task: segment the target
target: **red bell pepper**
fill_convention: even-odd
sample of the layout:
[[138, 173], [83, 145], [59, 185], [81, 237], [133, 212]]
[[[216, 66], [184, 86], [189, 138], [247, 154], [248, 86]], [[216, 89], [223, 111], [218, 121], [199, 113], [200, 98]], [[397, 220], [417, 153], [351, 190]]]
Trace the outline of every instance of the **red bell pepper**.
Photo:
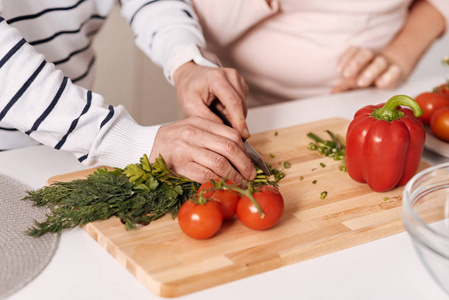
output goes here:
[[422, 110], [412, 98], [404, 95], [395, 95], [384, 104], [366, 106], [357, 111], [347, 130], [345, 160], [347, 171], [351, 178], [358, 182], [367, 183], [372, 190], [378, 192], [384, 192], [392, 189], [397, 186], [405, 185], [417, 172], [421, 159], [426, 135], [423, 124], [418, 117], [422, 114]]

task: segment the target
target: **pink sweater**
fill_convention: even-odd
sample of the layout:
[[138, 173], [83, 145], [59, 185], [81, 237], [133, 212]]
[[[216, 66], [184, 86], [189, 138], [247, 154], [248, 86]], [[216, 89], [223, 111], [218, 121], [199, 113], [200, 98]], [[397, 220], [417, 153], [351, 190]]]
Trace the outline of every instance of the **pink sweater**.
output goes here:
[[[248, 101], [249, 107], [326, 94], [330, 92], [340, 76], [336, 71], [336, 63], [341, 54], [351, 45], [368, 48], [379, 51], [385, 47], [399, 31], [405, 22], [412, 0], [380, 0], [372, 1], [350, 0], [304, 0], [300, 1], [284, 0], [273, 0], [270, 7], [264, 0], [193, 0], [203, 28], [209, 49], [217, 54], [224, 66], [236, 68], [248, 83], [250, 90]], [[432, 4], [449, 20], [449, 0], [427, 0]]]

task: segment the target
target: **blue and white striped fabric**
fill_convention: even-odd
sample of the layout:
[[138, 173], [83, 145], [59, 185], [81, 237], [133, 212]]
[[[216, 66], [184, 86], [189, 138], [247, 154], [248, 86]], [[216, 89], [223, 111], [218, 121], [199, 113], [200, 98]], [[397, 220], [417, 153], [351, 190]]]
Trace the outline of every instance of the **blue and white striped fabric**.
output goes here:
[[[114, 0], [0, 0], [0, 151], [39, 142], [57, 149], [73, 152], [78, 160], [86, 164], [98, 163], [120, 167], [137, 161], [143, 153], [149, 153], [159, 126], [144, 127], [137, 125], [122, 106], [105, 106], [103, 97], [90, 91], [94, 78], [95, 54], [92, 45], [92, 40], [103, 24], [114, 4]], [[175, 0], [124, 0], [120, 2], [122, 15], [128, 20], [136, 36], [136, 44], [158, 65], [165, 67], [176, 51], [188, 44], [204, 45], [204, 40], [194, 11], [189, 1]]]

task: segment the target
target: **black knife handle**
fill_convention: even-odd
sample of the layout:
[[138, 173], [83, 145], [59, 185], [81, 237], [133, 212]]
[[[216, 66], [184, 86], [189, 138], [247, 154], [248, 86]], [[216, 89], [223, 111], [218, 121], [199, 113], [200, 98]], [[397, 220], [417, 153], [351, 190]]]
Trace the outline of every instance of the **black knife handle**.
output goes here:
[[225, 115], [218, 109], [217, 105], [219, 102], [219, 100], [218, 99], [214, 99], [209, 107], [212, 112], [214, 113], [221, 119], [224, 124], [230, 127], [232, 127], [232, 125]]

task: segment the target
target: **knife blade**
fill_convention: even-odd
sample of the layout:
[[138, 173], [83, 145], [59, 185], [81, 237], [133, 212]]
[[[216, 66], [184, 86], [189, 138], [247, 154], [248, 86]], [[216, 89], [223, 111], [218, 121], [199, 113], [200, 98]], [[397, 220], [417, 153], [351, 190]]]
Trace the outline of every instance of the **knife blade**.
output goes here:
[[[250, 160], [266, 174], [271, 175], [270, 171], [266, 165], [263, 159], [259, 153], [244, 139], [242, 138], [245, 148], [250, 158]], [[232, 127], [231, 123], [230, 122], [224, 114], [218, 109], [217, 104], [219, 100], [215, 99], [211, 104], [210, 107], [211, 111], [215, 113], [223, 122], [226, 126]]]
[[244, 139], [243, 138], [243, 142], [246, 150], [252, 162], [257, 166], [267, 175], [271, 175], [271, 173], [260, 154]]

